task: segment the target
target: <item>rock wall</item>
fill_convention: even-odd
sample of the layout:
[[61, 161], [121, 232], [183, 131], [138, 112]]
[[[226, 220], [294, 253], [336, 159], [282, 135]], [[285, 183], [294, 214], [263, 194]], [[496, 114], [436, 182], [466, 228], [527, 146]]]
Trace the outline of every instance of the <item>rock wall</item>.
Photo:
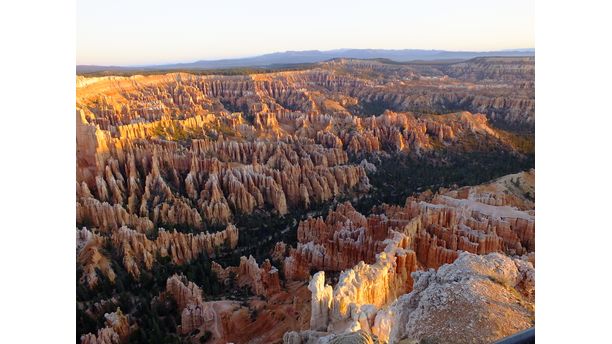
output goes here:
[[[461, 251], [482, 254], [493, 252], [503, 252], [510, 255], [523, 255], [535, 250], [534, 204], [531, 200], [519, 198], [524, 196], [523, 190], [508, 180], [527, 180], [533, 185], [534, 170], [504, 177], [487, 184], [453, 190], [443, 190], [435, 195], [426, 192], [417, 197], [409, 197], [403, 207], [387, 205], [379, 206], [372, 215], [367, 218], [360, 214], [348, 203], [341, 204], [329, 212], [326, 218], [310, 218], [299, 223], [297, 236], [298, 242], [296, 248], [290, 248], [284, 262], [284, 271], [287, 279], [304, 280], [308, 278], [311, 270], [340, 271], [347, 269], [362, 261], [369, 264], [373, 263], [375, 255], [386, 247], [384, 240], [388, 238], [392, 228], [410, 237], [410, 247], [416, 254], [418, 265], [425, 268], [437, 268], [444, 264], [452, 263]], [[522, 184], [523, 188], [529, 188], [529, 182]]]
[[231, 282], [229, 280], [232, 276], [235, 280], [234, 283], [240, 287], [249, 287], [254, 294], [268, 297], [281, 291], [279, 272], [277, 268], [273, 266], [267, 258], [262, 264], [260, 268], [255, 259], [250, 255], [248, 259], [242, 256], [238, 267], [229, 267], [225, 268], [213, 261], [212, 268], [221, 282], [228, 286]]
[[126, 227], [122, 227], [111, 235], [112, 244], [123, 254], [123, 262], [126, 269], [133, 277], [139, 277], [141, 267], [151, 269], [156, 256], [169, 257], [174, 264], [185, 264], [195, 259], [201, 254], [206, 254], [210, 257], [214, 257], [218, 249], [225, 247], [231, 250], [235, 248], [238, 242], [238, 229], [230, 223], [225, 230], [213, 233], [186, 234], [175, 231], [167, 231], [162, 228], [159, 229], [157, 239], [149, 240], [146, 235]]
[[[114, 125], [129, 124], [140, 118], [150, 121], [158, 120], [164, 115], [182, 114], [186, 112], [201, 113], [223, 110], [251, 113], [288, 109], [293, 111], [339, 113], [355, 111], [355, 106], [366, 103], [382, 103], [389, 109], [400, 111], [424, 111], [441, 113], [448, 109], [459, 108], [476, 112], [485, 112], [492, 119], [499, 119], [507, 123], [534, 124], [534, 58], [526, 57], [504, 58], [486, 57], [453, 64], [436, 64], [392, 65], [379, 62], [344, 59], [321, 64], [310, 70], [238, 76], [202, 76], [178, 73], [164, 75], [98, 78], [93, 82], [81, 77], [77, 87], [83, 91], [77, 95], [77, 101], [93, 114], [100, 119], [95, 122], [104, 127]], [[117, 89], [123, 90], [121, 97], [117, 97], [111, 92]]]
[[349, 330], [353, 331], [363, 329], [370, 332], [375, 320], [376, 311], [390, 303], [400, 295], [412, 289], [412, 279], [410, 274], [417, 269], [417, 265], [415, 252], [409, 249], [410, 239], [401, 233], [393, 232], [392, 239], [387, 240], [387, 245], [383, 252], [379, 253], [374, 264], [369, 265], [361, 262], [351, 269], [345, 271], [340, 275], [338, 283], [333, 287], [324, 283], [326, 274], [322, 271], [314, 275], [309, 285], [312, 295], [311, 329], [339, 333]]
[[330, 210], [325, 220], [321, 218], [310, 218], [299, 223], [297, 233], [298, 243], [296, 248], [290, 248], [289, 257], [284, 260], [284, 267], [285, 277], [289, 279], [304, 279], [308, 277], [311, 269], [330, 271], [339, 271], [352, 267], [359, 261], [374, 262], [376, 253], [381, 252], [386, 245], [383, 241], [388, 237], [389, 229], [383, 219], [375, 216], [367, 219], [353, 208], [350, 203], [346, 202], [337, 206], [335, 210]]
[[176, 301], [181, 318], [181, 322], [176, 331], [181, 334], [187, 334], [212, 321], [218, 317], [210, 303], [203, 301], [203, 294], [201, 290], [195, 283], [191, 282], [184, 276], [174, 275], [167, 279], [166, 288], [166, 292]]

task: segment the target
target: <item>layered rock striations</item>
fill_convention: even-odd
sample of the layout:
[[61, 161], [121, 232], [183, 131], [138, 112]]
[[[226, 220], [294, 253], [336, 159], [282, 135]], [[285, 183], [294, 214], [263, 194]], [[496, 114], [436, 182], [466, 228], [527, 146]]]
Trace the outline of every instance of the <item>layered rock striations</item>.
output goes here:
[[450, 190], [444, 194], [454, 198], [461, 199], [467, 199], [494, 206], [512, 206], [530, 213], [535, 207], [535, 170], [531, 170], [501, 177], [493, 181], [476, 186], [464, 187], [454, 190]]
[[308, 279], [311, 269], [330, 271], [340, 271], [352, 267], [360, 261], [373, 264], [376, 254], [386, 247], [384, 240], [388, 239], [393, 229], [410, 237], [410, 249], [415, 251], [419, 266], [427, 268], [437, 268], [456, 259], [460, 250], [479, 254], [486, 254], [492, 252], [501, 252], [511, 255], [523, 255], [535, 250], [535, 238], [534, 203], [523, 190], [533, 190], [534, 170], [506, 176], [487, 184], [450, 190], [435, 194], [424, 193], [417, 197], [408, 198], [404, 206], [381, 205], [375, 210], [376, 214], [365, 217], [359, 213], [348, 203], [340, 204], [325, 217], [311, 218], [299, 223], [297, 247], [288, 249], [288, 256], [284, 262], [285, 276], [290, 279]]
[[[534, 172], [510, 175], [483, 185], [439, 190], [407, 199], [403, 206], [379, 205], [369, 217], [361, 214], [349, 203], [340, 203], [324, 217], [309, 218], [298, 223], [296, 243], [290, 225], [271, 236], [293, 244], [277, 243], [269, 258], [257, 261], [250, 255], [252, 247], [238, 247], [238, 229], [234, 226], [263, 216], [284, 221], [303, 211], [316, 214], [337, 200], [356, 199], [372, 190], [368, 176], [377, 172], [378, 162], [396, 156], [442, 164], [454, 154], [501, 150], [511, 154], [520, 154], [513, 137], [492, 127], [489, 123], [533, 127], [533, 60], [487, 58], [446, 65], [390, 64], [383, 61], [333, 60], [307, 70], [234, 76], [196, 75], [184, 73], [126, 77], [77, 78], [76, 206], [78, 282], [90, 288], [124, 278], [120, 264], [136, 282], [144, 270], [152, 270], [159, 257], [167, 257], [171, 268], [192, 263], [203, 254], [220, 262], [231, 249], [244, 256], [237, 267], [212, 264], [212, 270], [227, 287], [250, 288], [252, 295], [248, 307], [236, 301], [206, 301], [199, 287], [177, 275], [169, 278], [161, 297], [173, 297], [179, 308], [181, 323], [176, 333], [197, 342], [209, 331], [213, 342], [278, 341], [284, 331], [311, 329], [286, 335], [291, 342], [360, 340], [368, 343], [395, 337], [390, 305], [413, 288], [412, 271], [440, 268], [457, 260], [464, 251], [482, 255], [494, 252], [522, 256], [534, 265]], [[113, 323], [93, 334], [84, 335], [86, 343], [124, 342], [127, 332]], [[534, 289], [521, 281], [521, 288]], [[116, 305], [116, 298], [103, 301]]]
[[[486, 269], [514, 275], [512, 282], [503, 282], [524, 293], [527, 300], [533, 301], [533, 257], [535, 233], [533, 199], [525, 190], [533, 190], [534, 170], [500, 178], [481, 185], [450, 190], [442, 189], [437, 193], [426, 192], [407, 199], [404, 207], [385, 205], [380, 206], [367, 218], [358, 213], [348, 204], [340, 204], [336, 210], [331, 210], [326, 218], [309, 219], [299, 224], [297, 249], [290, 249], [285, 262], [285, 274], [294, 278], [304, 278], [311, 269], [330, 271], [344, 270], [334, 286], [327, 284], [324, 271], [317, 272], [310, 280], [311, 300], [311, 330], [327, 333], [320, 338], [334, 334], [363, 330], [385, 341], [394, 336], [397, 325], [393, 317], [397, 312], [392, 305], [401, 295], [411, 292], [413, 288], [414, 271], [429, 271], [435, 275], [434, 269], [450, 269], [448, 264], [462, 266], [467, 263], [474, 269]], [[373, 261], [368, 261], [354, 251], [350, 245], [345, 245], [336, 250], [338, 233], [361, 233], [354, 236], [361, 245], [361, 252], [368, 252], [368, 245], [374, 247], [379, 243], [385, 244]], [[304, 340], [313, 336], [313, 331], [287, 336], [290, 340]], [[339, 268], [336, 263], [325, 265], [326, 261], [344, 261], [355, 265], [351, 268]], [[509, 326], [504, 335], [518, 329]], [[504, 254], [523, 258], [509, 259]], [[475, 253], [487, 258], [476, 258]], [[454, 263], [460, 256], [463, 261]], [[335, 254], [326, 258], [328, 252]]]
[[330, 271], [339, 271], [352, 267], [359, 261], [374, 262], [376, 253], [382, 251], [386, 245], [383, 241], [389, 236], [389, 229], [385, 222], [379, 217], [372, 217], [367, 219], [353, 208], [350, 203], [346, 202], [337, 206], [335, 210], [330, 210], [325, 220], [321, 218], [310, 218], [299, 223], [297, 232], [298, 242], [297, 247], [289, 249], [289, 255], [284, 262], [285, 277], [289, 279], [303, 279], [308, 278], [311, 269]]
[[[368, 165], [351, 162], [351, 157], [386, 152], [400, 152], [417, 155], [447, 146], [462, 146], [478, 137], [489, 138], [505, 149], [512, 150], [512, 145], [502, 139], [488, 124], [485, 115], [463, 112], [441, 116], [426, 116], [388, 110], [377, 116], [368, 117], [352, 114], [351, 102], [340, 95], [352, 94], [347, 88], [372, 88], [375, 82], [339, 74], [330, 66], [316, 70], [229, 77], [192, 75], [177, 73], [158, 76], [111, 77], [78, 83], [77, 94], [77, 225], [112, 231], [124, 225], [145, 232], [156, 226], [174, 227], [183, 226], [199, 230], [231, 222], [233, 217], [264, 209], [282, 216], [293, 207], [307, 208], [346, 194], [368, 191], [369, 184], [365, 169]], [[403, 112], [410, 107], [384, 106]], [[375, 86], [374, 91], [390, 93]]]
[[138, 277], [142, 268], [151, 269], [157, 256], [164, 257], [169, 257], [174, 264], [185, 264], [195, 260], [200, 254], [206, 254], [210, 257], [214, 257], [217, 251], [222, 247], [232, 250], [236, 247], [238, 240], [238, 230], [234, 225], [229, 225], [222, 231], [212, 233], [186, 234], [175, 231], [166, 231], [161, 227], [155, 240], [149, 240], [146, 235], [126, 227], [122, 227], [111, 235], [112, 243], [122, 255], [125, 268], [132, 276]]
[[395, 232], [392, 239], [387, 240], [387, 246], [384, 251], [378, 254], [375, 263], [370, 265], [361, 262], [351, 269], [346, 270], [340, 275], [338, 283], [333, 288], [324, 283], [325, 277], [324, 272], [320, 272], [314, 275], [309, 285], [312, 294], [311, 329], [315, 330], [341, 333], [347, 330], [354, 331], [361, 329], [371, 332], [375, 322], [376, 312], [412, 288], [412, 279], [410, 275], [417, 267], [415, 252], [409, 249], [409, 238], [402, 234]]
[[507, 123], [521, 123], [533, 126], [534, 115], [534, 59], [527, 57], [505, 58], [486, 57], [474, 59], [460, 63], [442, 64], [389, 64], [384, 61], [341, 59], [319, 64], [314, 68], [301, 71], [233, 76], [201, 76], [182, 73], [148, 76], [88, 78], [79, 77], [76, 86], [84, 92], [77, 95], [77, 101], [85, 105], [98, 118], [95, 122], [104, 128], [112, 126], [130, 124], [141, 118], [148, 122], [158, 120], [164, 115], [182, 115], [186, 112], [197, 114], [222, 110], [241, 112], [250, 114], [281, 109], [304, 112], [339, 112], [354, 111], [354, 106], [380, 104], [395, 111], [449, 112], [459, 108], [476, 112], [484, 112], [493, 119], [499, 118]]

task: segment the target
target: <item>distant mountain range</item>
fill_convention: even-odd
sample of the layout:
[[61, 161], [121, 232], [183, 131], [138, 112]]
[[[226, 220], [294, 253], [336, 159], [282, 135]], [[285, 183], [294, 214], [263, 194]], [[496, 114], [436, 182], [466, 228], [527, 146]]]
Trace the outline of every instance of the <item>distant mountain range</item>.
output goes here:
[[294, 64], [315, 63], [337, 58], [350, 58], [363, 59], [382, 58], [400, 62], [423, 61], [458, 60], [490, 56], [535, 56], [535, 49], [529, 48], [527, 49], [518, 49], [480, 52], [472, 51], [455, 51], [408, 49], [397, 50], [377, 49], [341, 49], [325, 51], [314, 50], [304, 51], [291, 51], [271, 53], [252, 57], [214, 60], [201, 60], [189, 63], [142, 66], [109, 66], [87, 65], [76, 65], [77, 74], [110, 71], [137, 71], [174, 70], [221, 69], [247, 67], [260, 68]]

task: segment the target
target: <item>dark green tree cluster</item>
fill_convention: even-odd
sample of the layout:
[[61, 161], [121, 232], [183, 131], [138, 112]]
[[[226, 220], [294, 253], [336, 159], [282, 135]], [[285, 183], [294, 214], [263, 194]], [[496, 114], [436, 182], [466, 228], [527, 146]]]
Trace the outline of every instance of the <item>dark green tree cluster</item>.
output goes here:
[[[180, 343], [182, 339], [176, 333], [176, 327], [180, 320], [180, 314], [171, 298], [164, 298], [160, 301], [159, 295], [164, 293], [167, 279], [174, 274], [182, 274], [200, 287], [207, 298], [219, 298], [227, 291], [218, 280], [216, 275], [211, 269], [211, 259], [203, 254], [189, 264], [179, 265], [173, 264], [168, 257], [157, 257], [157, 262], [150, 271], [142, 269], [140, 279], [135, 279], [129, 275], [121, 263], [122, 258], [110, 244], [105, 250], [112, 259], [112, 267], [116, 274], [114, 283], [110, 282], [103, 274], [99, 273], [100, 279], [97, 286], [91, 290], [82, 284], [78, 282], [84, 272], [77, 266], [77, 342], [80, 342], [80, 336], [87, 333], [96, 333], [98, 329], [104, 327], [104, 313], [114, 311], [118, 306], [135, 321], [138, 328], [130, 339], [130, 343]], [[109, 305], [103, 312], [98, 312], [93, 316], [85, 310], [102, 301]]]
[[482, 151], [447, 154], [444, 158], [445, 163], [441, 164], [426, 156], [421, 158], [415, 158], [405, 154], [396, 154], [381, 161], [376, 172], [368, 176], [373, 189], [369, 194], [353, 204], [356, 209], [364, 214], [368, 214], [373, 206], [384, 203], [403, 205], [407, 197], [428, 190], [436, 191], [442, 187], [451, 187], [455, 185], [477, 185], [505, 175], [527, 170], [535, 166], [535, 155], [523, 155], [508, 151]]

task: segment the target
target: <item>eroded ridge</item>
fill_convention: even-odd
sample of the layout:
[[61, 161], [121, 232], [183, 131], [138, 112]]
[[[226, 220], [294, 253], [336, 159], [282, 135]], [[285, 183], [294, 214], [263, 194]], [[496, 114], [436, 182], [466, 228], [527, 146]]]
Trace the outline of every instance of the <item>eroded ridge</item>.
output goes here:
[[[302, 234], [301, 239], [318, 238], [308, 242], [314, 253], [300, 254], [305, 258], [295, 259], [297, 249], [285, 261], [291, 265], [297, 260], [307, 265], [319, 254], [338, 252], [327, 248], [334, 246], [334, 240], [320, 233], [354, 230], [356, 223], [374, 229], [387, 228], [384, 250], [370, 264], [360, 260], [354, 267], [343, 271], [335, 285], [327, 284], [324, 271], [316, 273], [310, 280], [309, 289], [312, 293], [310, 331], [285, 335], [285, 341], [292, 343], [306, 342], [315, 335], [327, 340], [337, 334], [361, 330], [374, 335], [381, 340], [395, 342], [406, 336], [414, 339], [435, 338], [443, 340], [462, 325], [449, 323], [455, 329], [425, 330], [419, 332], [406, 324], [407, 302], [397, 300], [409, 300], [426, 288], [424, 280], [439, 281], [444, 279], [443, 275], [457, 268], [455, 284], [432, 288], [451, 288], [456, 294], [467, 288], [468, 295], [457, 295], [462, 300], [479, 297], [482, 303], [474, 305], [475, 311], [492, 312], [483, 305], [503, 299], [501, 307], [513, 311], [484, 327], [476, 327], [472, 321], [470, 329], [474, 331], [461, 337], [467, 342], [476, 338], [486, 343], [533, 325], [534, 261], [534, 218], [533, 199], [523, 190], [533, 190], [534, 170], [507, 176], [486, 184], [452, 190], [443, 190], [436, 194], [426, 193], [407, 199], [405, 207], [382, 205], [378, 210], [381, 214], [371, 215], [367, 221], [351, 212], [354, 222], [336, 214], [344, 212], [350, 205], [339, 206], [339, 211], [330, 212], [326, 221], [312, 219], [300, 228], [310, 230], [311, 236]], [[509, 299], [491, 290], [511, 287], [523, 293], [517, 298], [526, 305], [517, 309]], [[484, 291], [470, 284], [472, 274], [480, 274], [497, 281]], [[446, 307], [445, 311], [437, 313], [441, 321], [451, 321], [453, 312], [457, 311], [451, 302], [439, 301], [439, 307]], [[471, 321], [472, 317], [466, 316], [460, 321]], [[320, 259], [314, 259], [314, 266], [318, 267]], [[483, 331], [484, 335], [477, 337], [476, 331]], [[324, 240], [326, 247], [316, 243]], [[435, 269], [441, 269], [437, 279]], [[334, 271], [333, 267], [322, 270]]]
[[[77, 76], [76, 133], [76, 234], [78, 338], [82, 343], [148, 342], [152, 340], [220, 343], [273, 342], [304, 343], [357, 341], [394, 343], [404, 339], [445, 341], [456, 328], [472, 324], [466, 317], [439, 329], [404, 326], [430, 319], [441, 322], [455, 310], [438, 311], [434, 293], [456, 293], [459, 301], [480, 297], [495, 302], [512, 317], [495, 322], [488, 313], [482, 316], [491, 326], [478, 325], [481, 337], [491, 340], [533, 324], [532, 308], [535, 225], [534, 170], [510, 175], [482, 184], [462, 187], [475, 171], [498, 168], [491, 175], [515, 172], [527, 159], [531, 141], [499, 128], [533, 127], [533, 59], [507, 59], [485, 58], [453, 64], [423, 65], [337, 59], [300, 71], [230, 76], [172, 73], [161, 75], [89, 78]], [[502, 285], [523, 308], [509, 307], [493, 295]], [[504, 282], [485, 283], [499, 272], [485, 271], [492, 263], [515, 277]], [[447, 282], [448, 266], [458, 266], [464, 277]], [[413, 304], [420, 302], [436, 305], [423, 315]], [[450, 174], [459, 169], [452, 177], [428, 178], [428, 174]], [[482, 304], [473, 304], [475, 313], [482, 311]], [[511, 272], [511, 260], [520, 273]], [[505, 157], [509, 163], [490, 160]], [[470, 289], [472, 281], [483, 288]], [[474, 185], [490, 178], [481, 176]]]

